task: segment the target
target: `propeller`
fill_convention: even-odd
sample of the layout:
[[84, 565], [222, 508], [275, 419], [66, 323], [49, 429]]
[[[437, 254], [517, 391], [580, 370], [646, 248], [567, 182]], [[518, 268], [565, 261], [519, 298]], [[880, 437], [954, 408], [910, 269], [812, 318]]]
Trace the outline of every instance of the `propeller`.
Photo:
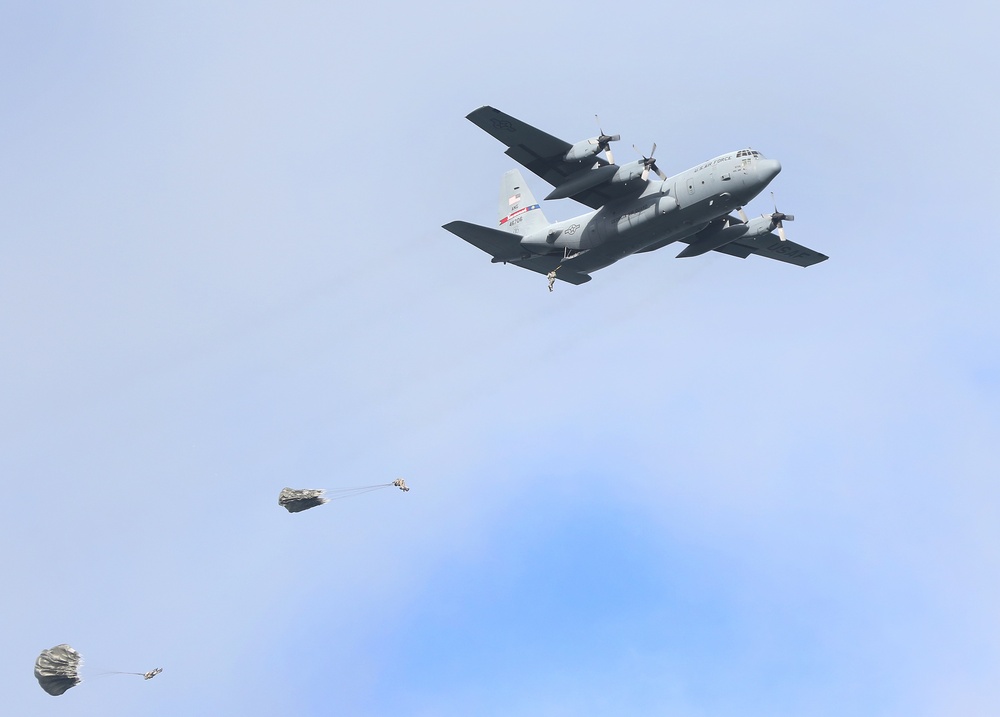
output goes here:
[[748, 218], [745, 212], [742, 207], [737, 207], [737, 211], [741, 219], [744, 224], [748, 224], [749, 222]]
[[610, 142], [616, 141], [620, 141], [620, 135], [606, 135], [600, 125], [599, 117], [595, 113], [595, 119], [598, 125], [600, 133], [599, 137], [590, 140], [591, 143], [599, 146], [598, 152], [603, 151], [606, 153], [607, 160], [610, 164], [614, 164], [612, 153], [610, 147]]
[[774, 203], [774, 212], [771, 216], [771, 220], [768, 226], [768, 231], [771, 231], [777, 228], [779, 237], [781, 241], [786, 241], [786, 238], [783, 226], [783, 221], [794, 221], [794, 215], [788, 215], [778, 211], [774, 197], [774, 193], [771, 191], [772, 200]]
[[643, 181], [647, 180], [650, 170], [654, 171], [662, 180], [666, 180], [667, 176], [657, 167], [654, 157], [656, 149], [655, 141], [649, 156], [643, 155], [633, 143], [633, 149], [642, 156], [644, 168], [641, 177]]

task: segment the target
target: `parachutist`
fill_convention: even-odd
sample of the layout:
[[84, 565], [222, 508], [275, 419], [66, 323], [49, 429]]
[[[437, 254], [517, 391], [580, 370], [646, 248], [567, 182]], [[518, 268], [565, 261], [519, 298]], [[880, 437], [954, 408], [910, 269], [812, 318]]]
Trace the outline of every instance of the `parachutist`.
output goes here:
[[[389, 483], [333, 489], [328, 491], [323, 489], [300, 489], [284, 488], [279, 495], [278, 503], [291, 513], [301, 512], [331, 501], [355, 496], [366, 493], [391, 487], [396, 487], [405, 492], [409, 492], [409, 488], [401, 478]], [[328, 498], [327, 493], [331, 494]]]
[[[36, 660], [34, 674], [41, 688], [49, 694], [55, 696], [62, 695], [69, 689], [83, 682], [78, 672], [82, 662], [81, 654], [67, 644], [62, 644], [55, 647], [42, 651]], [[162, 672], [162, 668], [156, 668], [145, 673], [133, 672], [106, 672], [101, 674], [113, 674], [136, 675], [148, 680]]]
[[548, 291], [552, 293], [556, 278], [556, 271], [554, 270], [547, 273], [548, 285]]

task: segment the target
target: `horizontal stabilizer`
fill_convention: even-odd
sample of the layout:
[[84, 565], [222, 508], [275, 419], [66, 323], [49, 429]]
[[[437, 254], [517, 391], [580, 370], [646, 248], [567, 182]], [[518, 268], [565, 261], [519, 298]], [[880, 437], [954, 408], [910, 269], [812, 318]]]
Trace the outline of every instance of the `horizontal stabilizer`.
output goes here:
[[580, 285], [591, 280], [590, 275], [579, 273], [564, 272], [561, 274], [557, 273], [557, 279], [561, 280], [574, 285]]
[[491, 255], [498, 261], [513, 261], [528, 257], [529, 253], [520, 245], [520, 236], [504, 231], [490, 228], [463, 221], [454, 221], [442, 226], [445, 229]]
[[557, 279], [577, 285], [591, 281], [589, 274], [573, 271], [571, 266], [561, 266], [567, 260], [560, 256], [535, 256], [524, 250], [519, 244], [520, 236], [511, 233], [462, 221], [454, 221], [442, 226], [447, 230], [494, 257], [493, 262], [509, 262], [515, 265], [544, 275], [555, 270]]
[[541, 257], [533, 257], [527, 260], [514, 262], [514, 265], [545, 275], [552, 271], [556, 271], [556, 279], [575, 285], [579, 285], [592, 280], [589, 274], [572, 271], [571, 267], [561, 266], [565, 260], [559, 257], [543, 256]]

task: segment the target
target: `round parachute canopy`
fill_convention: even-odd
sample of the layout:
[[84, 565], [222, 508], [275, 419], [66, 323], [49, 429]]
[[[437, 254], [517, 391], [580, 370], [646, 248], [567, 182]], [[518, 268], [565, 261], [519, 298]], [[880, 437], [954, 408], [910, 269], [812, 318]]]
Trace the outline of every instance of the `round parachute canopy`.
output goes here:
[[329, 502], [328, 498], [322, 497], [325, 491], [321, 489], [294, 489], [286, 487], [281, 491], [278, 501], [279, 505], [285, 508], [291, 513], [300, 512]]
[[67, 644], [62, 644], [42, 651], [36, 660], [34, 674], [40, 685], [48, 694], [55, 696], [61, 695], [82, 681], [77, 673], [82, 661], [81, 654]]

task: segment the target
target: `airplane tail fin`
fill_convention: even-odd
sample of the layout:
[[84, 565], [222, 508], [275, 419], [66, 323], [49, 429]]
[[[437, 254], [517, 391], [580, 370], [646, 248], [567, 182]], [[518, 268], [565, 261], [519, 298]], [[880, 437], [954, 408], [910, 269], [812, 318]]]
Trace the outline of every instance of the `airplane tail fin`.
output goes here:
[[499, 216], [499, 227], [504, 230], [519, 235], [526, 235], [538, 230], [543, 229], [549, 225], [532, 193], [525, 183], [520, 171], [516, 169], [511, 169], [503, 175], [500, 191], [498, 212]]

